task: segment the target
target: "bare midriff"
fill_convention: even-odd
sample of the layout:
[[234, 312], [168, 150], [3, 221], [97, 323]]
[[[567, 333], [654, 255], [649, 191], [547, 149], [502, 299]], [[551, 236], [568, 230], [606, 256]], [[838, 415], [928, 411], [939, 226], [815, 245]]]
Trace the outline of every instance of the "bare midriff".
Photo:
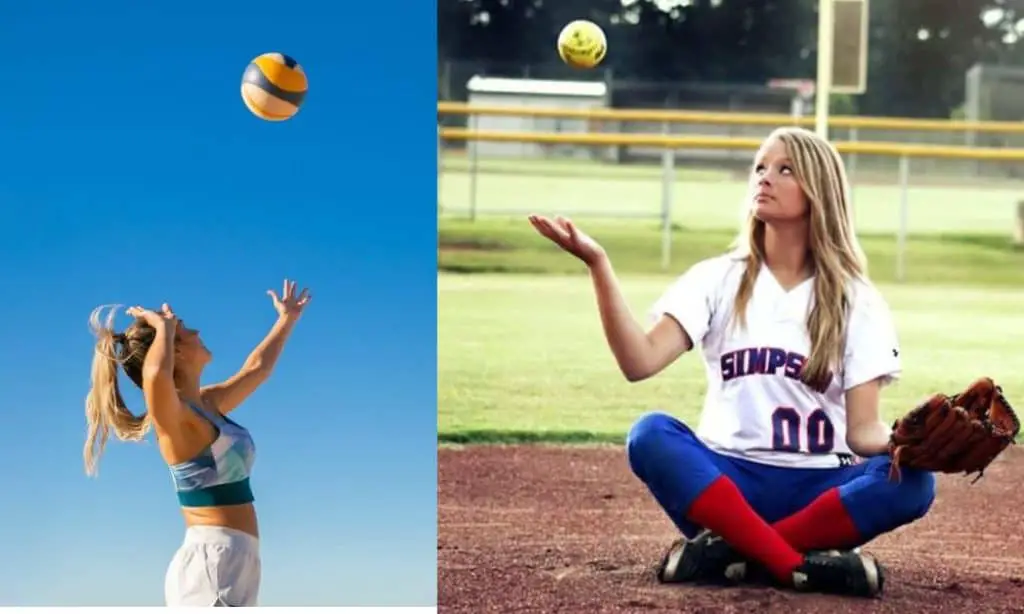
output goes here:
[[223, 506], [181, 508], [187, 526], [220, 526], [242, 531], [255, 537], [259, 538], [257, 517], [255, 507], [252, 503]]

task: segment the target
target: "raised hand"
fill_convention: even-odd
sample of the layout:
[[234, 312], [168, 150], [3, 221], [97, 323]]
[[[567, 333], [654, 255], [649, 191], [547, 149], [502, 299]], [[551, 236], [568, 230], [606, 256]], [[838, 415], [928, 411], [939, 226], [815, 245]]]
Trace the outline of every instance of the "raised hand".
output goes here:
[[127, 315], [143, 321], [150, 326], [154, 328], [162, 326], [168, 326], [174, 329], [177, 325], [177, 318], [168, 304], [164, 303], [159, 311], [152, 310], [139, 306], [130, 307], [126, 311]]
[[550, 240], [564, 250], [578, 258], [589, 267], [593, 266], [606, 256], [605, 250], [599, 243], [576, 227], [571, 220], [557, 215], [553, 220], [544, 216], [530, 215], [528, 218], [532, 226], [543, 236]]
[[283, 283], [283, 289], [280, 297], [272, 290], [267, 291], [268, 295], [272, 298], [274, 307], [279, 315], [298, 318], [311, 299], [308, 289], [304, 288], [300, 293], [296, 294], [296, 282], [285, 279]]

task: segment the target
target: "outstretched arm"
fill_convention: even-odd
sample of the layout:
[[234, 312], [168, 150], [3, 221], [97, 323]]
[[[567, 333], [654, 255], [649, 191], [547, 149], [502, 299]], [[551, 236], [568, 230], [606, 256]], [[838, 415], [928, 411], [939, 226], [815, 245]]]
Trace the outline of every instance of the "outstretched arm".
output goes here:
[[657, 374], [693, 346], [691, 335], [678, 315], [670, 311], [664, 313], [652, 328], [645, 331], [633, 316], [627, 304], [610, 261], [604, 249], [592, 238], [581, 231], [569, 220], [558, 216], [553, 220], [537, 215], [531, 215], [528, 220], [539, 233], [586, 264], [590, 272], [605, 338], [621, 371], [628, 381], [638, 382]]
[[606, 339], [622, 373], [630, 383], [642, 381], [660, 372], [694, 346], [693, 342], [681, 324], [671, 316], [663, 315], [651, 329], [645, 331], [631, 313], [609, 260], [603, 256], [591, 266], [591, 274], [602, 324]]
[[295, 283], [286, 280], [283, 294], [280, 299], [273, 291], [268, 291], [274, 301], [279, 316], [268, 334], [249, 355], [240, 370], [233, 376], [223, 382], [204, 387], [203, 395], [221, 414], [226, 414], [235, 409], [264, 382], [268, 379], [275, 366], [284, 346], [310, 297], [305, 289], [299, 295], [295, 295]]

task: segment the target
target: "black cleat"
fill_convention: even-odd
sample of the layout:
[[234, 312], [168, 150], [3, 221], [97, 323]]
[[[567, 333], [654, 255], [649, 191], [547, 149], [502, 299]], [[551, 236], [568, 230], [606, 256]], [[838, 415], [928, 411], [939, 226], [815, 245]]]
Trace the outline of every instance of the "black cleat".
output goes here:
[[875, 597], [880, 595], [884, 589], [885, 575], [884, 569], [873, 556], [865, 555], [856, 549], [851, 551], [820, 551], [807, 553], [804, 562], [793, 573], [793, 584], [795, 589], [801, 592], [815, 592], [858, 597]]
[[691, 540], [681, 539], [674, 542], [663, 558], [658, 569], [658, 580], [663, 583], [704, 583], [725, 585], [741, 583], [746, 577], [748, 570], [747, 560], [721, 538], [706, 529]]

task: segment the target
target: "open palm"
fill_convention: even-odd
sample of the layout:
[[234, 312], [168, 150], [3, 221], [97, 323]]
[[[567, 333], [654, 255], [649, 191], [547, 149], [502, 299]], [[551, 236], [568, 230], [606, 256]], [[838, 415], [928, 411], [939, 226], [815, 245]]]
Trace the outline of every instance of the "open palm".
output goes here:
[[588, 266], [592, 266], [605, 256], [605, 251], [599, 243], [576, 227], [571, 220], [558, 215], [553, 219], [537, 215], [530, 215], [528, 219], [537, 232], [582, 261]]
[[283, 285], [282, 293], [279, 297], [272, 289], [267, 291], [268, 295], [272, 298], [275, 310], [282, 316], [298, 317], [311, 299], [307, 289], [304, 288], [301, 292], [296, 293], [296, 282], [285, 279]]

